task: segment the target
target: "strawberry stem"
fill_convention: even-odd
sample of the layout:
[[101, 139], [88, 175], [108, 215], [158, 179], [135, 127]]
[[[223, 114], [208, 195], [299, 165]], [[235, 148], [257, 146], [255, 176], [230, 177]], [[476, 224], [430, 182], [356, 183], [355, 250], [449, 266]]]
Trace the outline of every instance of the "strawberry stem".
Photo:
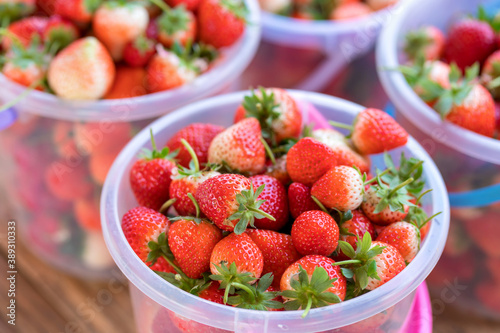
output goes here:
[[159, 210], [159, 213], [166, 215], [167, 212], [170, 207], [171, 206], [175, 203], [177, 199], [175, 198], [171, 198], [173, 199], [170, 199], [163, 204]]
[[181, 143], [184, 145], [191, 157], [194, 162], [195, 167], [195, 171], [197, 174], [200, 170], [199, 160], [198, 160], [197, 156], [192, 147], [185, 139], [181, 139]]
[[395, 194], [398, 190], [409, 184], [415, 180], [412, 178], [410, 178], [405, 181], [401, 183], [391, 190], [387, 196], [388, 198]]
[[315, 196], [311, 195], [311, 199], [319, 206], [322, 211], [328, 214], [329, 214], [329, 212], [326, 208]]
[[170, 260], [166, 254], [162, 252], [161, 255], [179, 275], [183, 278], [187, 280], [191, 278], [187, 277], [185, 273], [175, 264], [174, 264], [172, 260]]
[[346, 129], [350, 130], [351, 131], [353, 130], [353, 126], [351, 125], [346, 124], [330, 120], [331, 121], [328, 121], [329, 124], [335, 127]]
[[437, 216], [441, 214], [443, 212], [439, 212], [435, 214], [430, 217], [424, 222], [420, 225], [419, 229], [423, 228], [425, 225]]
[[189, 198], [193, 203], [195, 207], [196, 211], [196, 218], [199, 218], [200, 213], [200, 209], [198, 204], [196, 200], [192, 194], [193, 193], [188, 193], [187, 195]]
[[416, 200], [416, 204], [419, 204], [421, 199], [423, 198], [423, 196], [431, 192], [432, 192], [433, 189], [430, 189], [426, 191], [421, 194], [420, 195]]
[[362, 262], [361, 260], [353, 259], [352, 260], [348, 260], [336, 262], [331, 265], [336, 266], [343, 265], [354, 264], [361, 264]]
[[251, 207], [247, 207], [248, 210], [259, 214], [262, 215], [267, 218], [273, 221], [276, 221], [276, 219], [271, 215], [259, 209], [258, 209]]
[[304, 318], [306, 317], [308, 313], [312, 306], [312, 297], [308, 297], [308, 301], [305, 309], [301, 317]]
[[164, 1], [160, 0], [148, 0], [152, 3], [158, 7], [163, 11], [165, 12], [169, 12], [171, 9]]
[[233, 282], [232, 285], [233, 287], [241, 289], [247, 292], [251, 299], [251, 303], [253, 303], [255, 302], [255, 298], [254, 293], [251, 288], [246, 285], [237, 282]]
[[157, 151], [157, 149], [153, 133], [152, 128], [150, 128], [150, 135], [152, 146], [153, 151]]
[[369, 180], [363, 183], [365, 184], [362, 185], [367, 185], [372, 183], [376, 181], [377, 181], [378, 178], [381, 177], [386, 174], [391, 170], [387, 169], [385, 170], [381, 173]]
[[271, 149], [268, 144], [261, 135], [260, 140], [264, 146], [265, 149], [267, 154], [269, 157], [273, 165], [277, 164], [276, 163], [276, 160], [274, 155]]

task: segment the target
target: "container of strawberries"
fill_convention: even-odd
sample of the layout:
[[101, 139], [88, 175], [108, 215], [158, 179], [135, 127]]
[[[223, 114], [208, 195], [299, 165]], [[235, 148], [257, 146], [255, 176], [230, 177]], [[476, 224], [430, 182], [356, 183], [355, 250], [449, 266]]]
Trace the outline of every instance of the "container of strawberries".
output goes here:
[[[500, 212], [500, 142], [498, 138], [500, 127], [500, 117], [498, 99], [499, 52], [498, 35], [500, 5], [494, 1], [413, 1], [384, 30], [380, 37], [377, 53], [379, 75], [386, 91], [394, 103], [398, 113], [397, 119], [420, 142], [433, 158], [443, 174], [450, 196], [452, 214], [451, 219], [450, 236], [440, 262], [429, 279], [430, 289], [437, 298], [439, 309], [447, 307], [458, 307], [466, 311], [500, 319], [500, 278], [498, 267], [500, 260], [497, 237], [500, 233], [500, 228], [497, 223]], [[452, 290], [453, 297], [444, 296]], [[459, 264], [466, 261], [470, 264], [463, 266]]]
[[[247, 75], [248, 86], [268, 85], [315, 91], [322, 91], [337, 74], [353, 60], [369, 51], [372, 47], [382, 25], [397, 13], [397, 0], [263, 0], [259, 1], [262, 10], [262, 31], [263, 41]], [[280, 75], [268, 75], [272, 71]]]
[[[382, 331], [397, 332], [407, 326], [417, 287], [421, 285], [440, 257], [448, 233], [449, 209], [445, 185], [434, 163], [420, 145], [386, 113], [321, 94], [270, 88], [222, 95], [192, 104], [158, 120], [142, 131], [128, 144], [115, 161], [106, 180], [101, 199], [101, 214], [104, 235], [109, 251], [129, 282], [138, 332], [338, 332]], [[433, 320], [423, 320], [424, 331], [428, 330]], [[350, 129], [336, 131], [331, 125]]]
[[14, 119], [14, 124], [0, 133], [0, 144], [2, 152], [2, 183], [16, 212], [13, 216], [19, 221], [27, 244], [36, 254], [63, 270], [82, 277], [106, 277], [115, 266], [105, 247], [100, 228], [99, 201], [101, 188], [111, 163], [121, 149], [138, 131], [155, 118], [193, 101], [228, 89], [248, 64], [256, 50], [260, 36], [258, 4], [253, 0], [228, 2], [215, 0], [191, 1], [98, 1], [67, 0], [55, 1], [1, 1], [0, 6], [0, 19], [5, 28], [1, 30], [2, 42], [2, 58], [0, 99], [4, 104], [0, 113], [4, 127]]

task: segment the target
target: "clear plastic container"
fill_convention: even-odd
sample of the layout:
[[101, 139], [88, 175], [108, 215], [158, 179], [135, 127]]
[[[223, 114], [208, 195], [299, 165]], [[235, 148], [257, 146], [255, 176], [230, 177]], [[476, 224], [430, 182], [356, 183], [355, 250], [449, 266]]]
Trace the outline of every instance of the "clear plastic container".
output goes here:
[[[145, 147], [149, 147], [149, 128], [140, 132], [122, 151], [114, 163], [105, 184], [101, 200], [101, 211], [104, 236], [109, 250], [116, 263], [129, 281], [138, 332], [301, 332], [336, 332], [336, 328], [342, 327], [343, 332], [371, 331], [382, 328], [384, 332], [398, 332], [405, 322], [414, 299], [416, 289], [425, 279], [439, 259], [446, 239], [449, 222], [449, 207], [444, 183], [434, 163], [418, 143], [411, 138], [406, 146], [391, 152], [397, 163], [403, 150], [407, 156], [414, 156], [425, 161], [425, 177], [428, 186], [434, 189], [423, 204], [428, 213], [443, 212], [433, 223], [419, 253], [411, 264], [390, 282], [367, 294], [352, 300], [331, 306], [312, 310], [304, 320], [301, 311], [279, 312], [263, 312], [234, 308], [212, 303], [189, 294], [167, 283], [146, 267], [128, 245], [121, 228], [122, 216], [137, 204], [129, 185], [128, 175], [139, 151]], [[154, 122], [150, 127], [159, 143], [164, 144], [174, 132], [193, 122], [207, 122], [228, 126], [232, 123], [234, 113], [248, 91], [214, 97], [185, 107]], [[346, 123], [352, 122], [355, 116], [363, 107], [343, 100], [325, 95], [291, 90], [292, 96], [300, 102], [305, 123], [323, 124], [326, 118]], [[383, 167], [383, 158], [379, 155], [372, 158], [374, 167]]]
[[[429, 278], [429, 288], [439, 303], [439, 308], [451, 306], [500, 319], [500, 252], [498, 244], [500, 233], [500, 225], [498, 221], [500, 214], [500, 141], [480, 135], [445, 121], [416, 95], [399, 72], [386, 70], [388, 68], [395, 68], [405, 59], [402, 50], [406, 33], [423, 25], [434, 25], [445, 31], [455, 21], [469, 14], [474, 14], [481, 3], [487, 10], [500, 9], [499, 1], [444, 0], [440, 1], [426, 0], [409, 1], [397, 16], [386, 26], [381, 34], [377, 47], [377, 64], [380, 78], [385, 90], [396, 107], [398, 120], [421, 144], [434, 159], [440, 170], [450, 192], [451, 214], [450, 236], [439, 264]], [[450, 285], [459, 284], [452, 300], [441, 295], [450, 293]], [[468, 262], [465, 266], [458, 263]]]
[[343, 22], [327, 20], [323, 21], [302, 20], [278, 15], [266, 12], [262, 12], [262, 35], [263, 41], [253, 62], [249, 68], [250, 73], [245, 86], [252, 85], [276, 86], [313, 91], [322, 91], [334, 77], [353, 60], [369, 51], [373, 46], [380, 30], [384, 23], [390, 20], [392, 16], [397, 14], [398, 6], [394, 6], [373, 13], [365, 17]]
[[[133, 98], [90, 102], [72, 102], [62, 100], [53, 95], [37, 91], [32, 92], [15, 106], [15, 110], [1, 112], [0, 129], [16, 119], [15, 124], [0, 132], [0, 162], [1, 168], [0, 185], [5, 193], [9, 194], [9, 202], [1, 202], [1, 209], [7, 209], [7, 205], [14, 208], [13, 216], [18, 222], [26, 244], [36, 255], [62, 270], [82, 278], [106, 278], [116, 266], [105, 247], [100, 228], [99, 201], [101, 188], [108, 170], [121, 148], [141, 129], [157, 117], [198, 99], [216, 94], [228, 89], [248, 65], [256, 51], [260, 38], [260, 15], [256, 0], [246, 0], [250, 10], [249, 23], [243, 37], [234, 45], [222, 51], [221, 57], [210, 70], [189, 84], [173, 90]], [[23, 92], [26, 88], [13, 83], [0, 74], [0, 101], [10, 101]]]

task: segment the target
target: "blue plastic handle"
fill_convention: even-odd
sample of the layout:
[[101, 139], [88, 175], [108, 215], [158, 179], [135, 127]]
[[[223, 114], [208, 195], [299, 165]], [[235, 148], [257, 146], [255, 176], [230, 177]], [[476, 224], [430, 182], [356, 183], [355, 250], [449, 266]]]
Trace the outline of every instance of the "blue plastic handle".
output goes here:
[[5, 110], [0, 112], [0, 131], [9, 127], [14, 123], [17, 118], [17, 113], [14, 108], [9, 108]]

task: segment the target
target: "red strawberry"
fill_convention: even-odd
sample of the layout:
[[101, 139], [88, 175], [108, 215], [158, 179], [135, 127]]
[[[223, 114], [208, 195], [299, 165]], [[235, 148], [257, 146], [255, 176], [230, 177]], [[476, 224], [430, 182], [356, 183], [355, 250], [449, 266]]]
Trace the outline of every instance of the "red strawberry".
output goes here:
[[204, 289], [198, 293], [199, 297], [212, 302], [220, 304], [224, 304], [223, 300], [224, 296], [224, 291], [223, 289], [219, 289], [220, 285], [217, 281], [212, 281], [207, 288]]
[[115, 66], [108, 52], [102, 44], [95, 37], [87, 37], [75, 41], [63, 50], [54, 58], [49, 67], [48, 74], [48, 81], [50, 86], [54, 91], [56, 95], [64, 99], [77, 100], [96, 100], [104, 96], [113, 84], [115, 73]]
[[341, 133], [333, 129], [319, 129], [313, 131], [312, 136], [315, 139], [325, 144], [333, 150], [336, 158], [338, 165], [355, 166], [359, 168], [362, 173], [368, 173], [370, 169], [370, 160], [366, 157], [359, 154], [350, 147], [347, 142], [345, 136]]
[[491, 82], [500, 77], [500, 50], [496, 51], [487, 58], [483, 66], [482, 70], [481, 81], [490, 92], [495, 99], [500, 99], [500, 86], [495, 86], [495, 82]]
[[445, 36], [436, 26], [426, 26], [417, 30], [409, 32], [406, 36], [406, 40], [405, 51], [409, 59], [414, 60], [420, 55], [423, 55], [426, 60], [440, 60], [443, 54], [445, 43]]
[[295, 101], [285, 90], [277, 88], [269, 88], [265, 89], [261, 87], [256, 93], [254, 90], [250, 96], [245, 96], [244, 101], [238, 108], [236, 112], [234, 121], [236, 123], [247, 117], [253, 117], [258, 119], [261, 126], [262, 136], [266, 139], [270, 141], [273, 146], [288, 138], [298, 138], [302, 129], [302, 115]]
[[102, 0], [94, 0], [90, 1], [86, 0], [54, 0], [54, 13], [61, 16], [74, 21], [82, 23], [87, 23], [91, 21], [93, 17], [94, 13], [101, 4]]
[[261, 140], [261, 128], [257, 119], [253, 118], [248, 118], [231, 126], [224, 131], [218, 134], [211, 142], [208, 152], [208, 161], [211, 163], [227, 165], [227, 167], [240, 173], [257, 174], [261, 172], [265, 169], [266, 156], [265, 147]]
[[255, 218], [261, 218], [266, 217], [271, 219], [275, 218], [259, 209], [262, 202], [256, 200], [265, 187], [261, 185], [255, 192], [251, 181], [244, 176], [233, 174], [222, 174], [205, 180], [197, 189], [195, 196], [202, 212], [222, 230], [234, 231], [237, 235], [244, 232], [248, 225], [253, 227]]
[[48, 57], [40, 48], [39, 44], [36, 39], [35, 39], [29, 47], [25, 48], [21, 45], [14, 44], [5, 56], [5, 62], [2, 69], [2, 73], [9, 79], [17, 83], [27, 87], [32, 86], [37, 89], [42, 90], [42, 84], [46, 74], [48, 61]]
[[318, 255], [308, 255], [297, 261], [288, 267], [281, 278], [280, 285], [281, 293], [285, 301], [285, 310], [292, 310], [305, 309], [303, 316], [307, 315], [310, 308], [320, 307], [343, 301], [346, 295], [346, 280], [338, 266], [332, 266], [336, 262], [330, 258]]
[[351, 137], [354, 145], [361, 154], [377, 154], [382, 152], [400, 147], [405, 145], [408, 139], [408, 134], [393, 118], [383, 111], [376, 109], [365, 109], [359, 113], [354, 122]]
[[51, 16], [48, 22], [43, 31], [43, 37], [44, 41], [49, 43], [52, 45], [56, 45], [58, 50], [63, 49], [74, 41], [79, 38], [80, 33], [77, 27], [70, 21], [59, 16], [55, 15], [56, 16]]
[[106, 99], [113, 99], [130, 98], [144, 95], [147, 93], [145, 85], [146, 74], [146, 70], [142, 67], [138, 67], [118, 66], [116, 69], [115, 79], [113, 85], [103, 98]]
[[[54, 15], [55, 9], [55, 3], [59, 0], [36, 0], [36, 4], [39, 10], [40, 10], [50, 16]], [[32, 0], [27, 0], [30, 1]]]
[[288, 221], [288, 202], [286, 189], [277, 179], [266, 175], [258, 175], [249, 178], [255, 189], [263, 185], [265, 186], [263, 192], [256, 198], [259, 200], [265, 200], [260, 207], [260, 209], [274, 217], [276, 221], [273, 221], [267, 218], [257, 218], [254, 223], [255, 227], [261, 229], [274, 230], [276, 231], [281, 229]]
[[319, 210], [303, 212], [295, 221], [292, 227], [291, 234], [294, 246], [300, 254], [305, 255], [315, 254], [325, 256], [331, 255], [337, 247], [339, 238], [339, 229], [335, 220], [328, 214]]
[[[357, 248], [357, 241], [363, 237], [365, 233], [369, 233], [372, 239], [374, 239], [376, 235], [375, 228], [371, 221], [365, 216], [361, 210], [353, 210], [350, 215], [344, 214], [339, 224], [339, 231], [340, 233], [339, 240], [349, 243], [355, 251]], [[341, 251], [339, 248], [339, 255], [343, 260], [347, 258]]]
[[445, 47], [445, 58], [448, 63], [456, 63], [462, 71], [477, 62], [482, 63], [496, 49], [496, 40], [495, 33], [492, 28], [488, 23], [472, 19], [465, 19], [453, 25], [448, 33], [448, 38]]
[[136, 38], [125, 45], [123, 53], [123, 60], [129, 65], [133, 67], [143, 67], [147, 65], [149, 61], [153, 56], [156, 52], [155, 47], [155, 42], [144, 35], [141, 35]]
[[245, 28], [245, 22], [248, 11], [245, 4], [242, 0], [229, 1], [225, 0], [201, 0], [198, 9], [199, 37], [202, 42], [218, 48], [229, 46], [236, 42], [244, 32]]
[[341, 211], [345, 211], [357, 209], [361, 204], [363, 200], [364, 184], [364, 177], [354, 168], [346, 166], [336, 166], [331, 169], [315, 182], [311, 189], [311, 195], [315, 197], [328, 209], [335, 209]]
[[175, 167], [175, 163], [171, 160], [175, 157], [175, 153], [170, 153], [169, 149], [165, 148], [161, 151], [157, 151], [152, 132], [151, 133], [151, 139], [153, 148], [152, 152], [146, 149], [140, 159], [135, 162], [130, 171], [130, 184], [135, 197], [139, 204], [158, 211], [169, 198], [169, 189], [171, 182], [172, 169]]
[[264, 173], [265, 174], [275, 178], [279, 181], [285, 186], [286, 186], [291, 183], [291, 180], [288, 174], [286, 167], [286, 155], [283, 155], [275, 160], [275, 164], [270, 160], [269, 159], [266, 163], [267, 167]]
[[132, 2], [126, 2], [113, 1], [103, 3], [96, 12], [93, 19], [93, 30], [96, 37], [106, 46], [114, 60], [117, 61], [122, 59], [125, 46], [129, 43], [145, 33], [149, 20], [149, 16], [145, 7], [140, 4]]
[[173, 135], [166, 144], [171, 150], [175, 150], [179, 149], [179, 153], [177, 156], [178, 164], [184, 167], [189, 167], [189, 164], [192, 158], [188, 151], [181, 142], [181, 139], [185, 139], [193, 149], [200, 164], [203, 165], [208, 162], [208, 151], [210, 144], [216, 135], [225, 130], [221, 126], [210, 124], [195, 123], [185, 127]]
[[311, 195], [311, 189], [308, 187], [300, 183], [292, 183], [288, 189], [288, 199], [289, 201], [290, 213], [295, 220], [298, 216], [307, 211], [320, 210], [320, 207], [312, 200]]
[[172, 7], [176, 7], [182, 5], [188, 10], [191, 11], [196, 11], [197, 7], [198, 8], [200, 1], [201, 0], [168, 0], [164, 1], [170, 6]]
[[312, 138], [307, 137], [298, 141], [289, 151], [287, 155], [287, 171], [293, 181], [301, 183], [307, 186], [311, 186], [337, 163], [333, 150], [326, 145]]
[[[17, 37], [17, 41], [19, 41], [24, 47], [28, 47], [33, 41], [34, 36], [38, 35], [40, 41], [44, 31], [49, 21], [49, 18], [43, 17], [34, 16], [24, 18], [9, 25], [8, 30], [9, 34]], [[2, 46], [4, 50], [9, 50], [13, 43], [12, 38], [7, 35], [2, 37]]]
[[217, 275], [221, 274], [221, 269], [224, 266], [229, 269], [233, 263], [236, 267], [237, 274], [249, 273], [252, 280], [258, 279], [261, 275], [264, 263], [263, 256], [261, 251], [249, 236], [245, 232], [239, 235], [232, 233], [216, 244], [212, 252], [210, 260], [210, 269], [213, 275]]
[[190, 278], [197, 279], [202, 277], [202, 274], [210, 269], [210, 259], [212, 251], [215, 246], [222, 238], [222, 234], [219, 228], [212, 224], [206, 221], [196, 222], [193, 220], [179, 220], [172, 224], [168, 232], [168, 244], [181, 270]]
[[264, 263], [262, 274], [272, 273], [274, 277], [272, 285], [279, 288], [281, 277], [286, 268], [296, 261], [301, 257], [293, 245], [292, 236], [269, 230], [248, 229], [246, 232], [251, 238], [262, 252]]
[[406, 222], [397, 222], [387, 226], [378, 236], [376, 240], [382, 242], [389, 244], [395, 247], [404, 258], [405, 262], [410, 263], [419, 251], [421, 239], [419, 229], [414, 224]]
[[158, 34], [157, 38], [159, 42], [163, 44], [165, 47], [170, 48], [176, 43], [185, 46], [193, 43], [196, 39], [196, 32], [197, 28], [196, 19], [192, 12], [187, 10], [182, 6], [164, 11], [156, 20], [158, 30]]
[[169, 220], [163, 215], [151, 209], [144, 207], [138, 207], [128, 211], [122, 218], [122, 229], [125, 237], [133, 250], [141, 260], [149, 266], [151, 263], [151, 258], [156, 258], [157, 260], [150, 268], [156, 271], [175, 273], [174, 269], [170, 265], [159, 253], [155, 253], [151, 254], [152, 249], [148, 246], [149, 242], [158, 242], [160, 234], [168, 232], [170, 225]]

